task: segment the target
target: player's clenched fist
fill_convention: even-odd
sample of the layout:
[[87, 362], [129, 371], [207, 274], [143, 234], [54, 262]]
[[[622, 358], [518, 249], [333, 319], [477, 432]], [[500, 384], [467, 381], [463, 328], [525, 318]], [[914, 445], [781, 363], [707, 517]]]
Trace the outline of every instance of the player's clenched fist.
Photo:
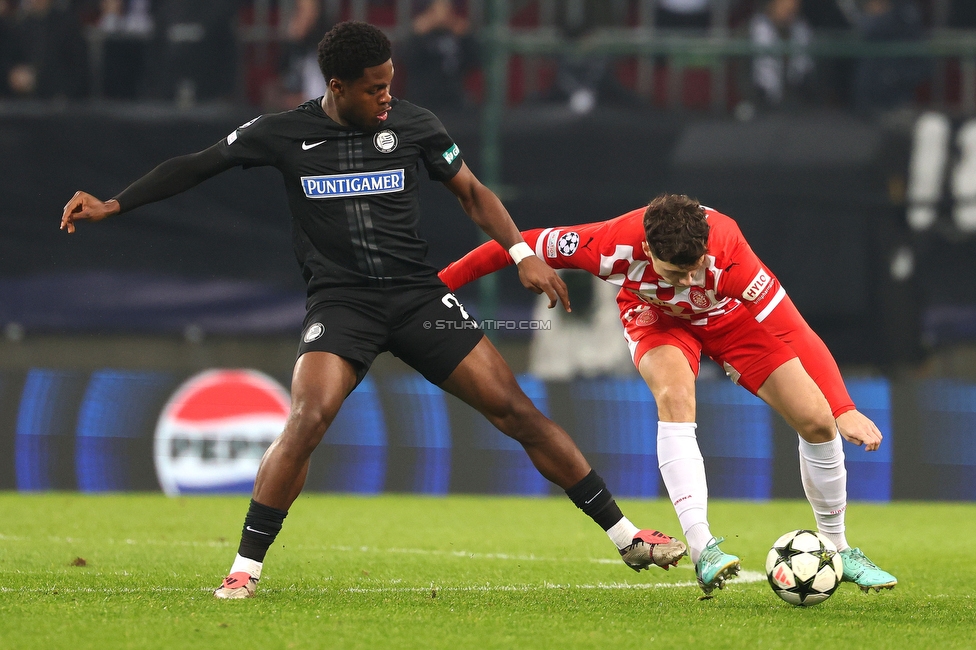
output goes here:
[[859, 446], [863, 445], [866, 451], [874, 451], [878, 449], [883, 438], [881, 432], [871, 420], [855, 409], [844, 413], [836, 418], [838, 429], [844, 439], [851, 443]]
[[75, 230], [75, 220], [88, 220], [96, 222], [119, 212], [121, 208], [115, 199], [104, 202], [83, 191], [77, 191], [64, 208], [60, 225], [60, 229], [72, 234]]

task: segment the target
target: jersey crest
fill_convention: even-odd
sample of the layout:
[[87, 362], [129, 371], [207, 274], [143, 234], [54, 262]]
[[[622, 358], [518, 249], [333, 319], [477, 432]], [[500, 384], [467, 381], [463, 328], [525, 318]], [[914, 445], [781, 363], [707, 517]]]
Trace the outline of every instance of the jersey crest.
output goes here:
[[648, 326], [654, 324], [659, 318], [658, 311], [649, 308], [648, 307], [637, 316], [637, 323], [642, 326]]
[[704, 290], [699, 287], [691, 287], [689, 293], [692, 304], [696, 307], [700, 308], [705, 308], [710, 305], [710, 301]]
[[717, 268], [714, 256], [706, 255], [704, 265], [695, 278], [695, 284], [689, 287], [672, 286], [660, 279], [653, 270], [653, 266], [647, 260], [637, 260], [630, 263], [626, 273], [611, 275], [603, 279], [622, 287], [618, 301], [621, 306], [636, 299], [649, 305], [661, 313], [669, 316], [688, 320], [694, 325], [705, 325], [709, 318], [723, 314], [735, 308], [739, 303], [733, 299], [716, 295], [716, 289], [722, 270]]
[[396, 135], [393, 131], [387, 129], [374, 134], [373, 141], [374, 146], [379, 152], [384, 154], [393, 152], [398, 147], [398, 139]]

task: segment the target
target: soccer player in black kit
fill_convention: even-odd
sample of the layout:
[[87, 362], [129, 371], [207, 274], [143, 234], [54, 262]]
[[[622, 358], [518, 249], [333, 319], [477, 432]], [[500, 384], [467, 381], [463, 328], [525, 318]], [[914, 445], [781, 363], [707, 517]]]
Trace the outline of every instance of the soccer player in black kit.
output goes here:
[[[328, 86], [326, 94], [289, 111], [257, 117], [205, 151], [169, 159], [106, 202], [80, 191], [65, 206], [60, 227], [71, 234], [80, 220], [96, 221], [178, 193], [232, 167], [275, 166], [282, 174], [292, 215], [294, 248], [308, 287], [307, 311], [293, 375], [291, 411], [283, 432], [269, 447], [260, 464], [237, 555], [229, 573], [214, 595], [219, 598], [253, 597], [267, 551], [304, 484], [311, 455], [347, 397], [365, 375], [377, 354], [388, 350], [420, 372], [430, 382], [465, 401], [521, 445], [542, 475], [565, 490], [572, 501], [608, 533], [627, 565], [639, 571], [654, 564], [668, 569], [685, 553], [684, 543], [654, 530], [639, 530], [622, 514], [606, 486], [565, 431], [545, 417], [521, 391], [509, 367], [481, 330], [462, 325], [471, 319], [425, 258], [427, 245], [419, 236], [418, 163], [423, 163], [430, 178], [441, 182], [456, 195], [469, 218], [514, 255], [524, 286], [568, 307], [566, 288], [555, 272], [529, 249], [502, 203], [468, 169], [456, 144], [432, 112], [390, 96], [393, 68], [390, 42], [378, 28], [362, 22], [344, 22], [331, 29], [319, 44], [319, 63]], [[454, 321], [455, 327], [425, 329], [425, 321]]]

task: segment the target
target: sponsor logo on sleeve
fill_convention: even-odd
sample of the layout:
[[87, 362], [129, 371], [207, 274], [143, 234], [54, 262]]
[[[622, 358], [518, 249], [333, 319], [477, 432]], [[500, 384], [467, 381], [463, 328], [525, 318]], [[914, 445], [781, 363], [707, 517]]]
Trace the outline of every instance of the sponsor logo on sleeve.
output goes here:
[[772, 280], [771, 276], [766, 270], [761, 268], [755, 277], [750, 283], [742, 295], [743, 299], [747, 301], [754, 302], [770, 285]]
[[442, 156], [449, 165], [460, 155], [459, 147], [455, 144], [442, 153]]
[[579, 245], [580, 238], [577, 232], [568, 232], [559, 238], [557, 246], [560, 253], [564, 256], [572, 256], [576, 251]]
[[238, 136], [238, 131], [242, 130], [248, 127], [258, 120], [261, 116], [258, 116], [240, 126], [227, 136], [226, 141], [227, 145], [231, 145], [237, 140]]
[[388, 129], [379, 132], [374, 135], [373, 140], [374, 147], [381, 153], [390, 153], [396, 149], [398, 145], [398, 139], [395, 133]]
[[560, 230], [554, 230], [548, 234], [546, 240], [546, 254], [547, 258], [553, 259], [557, 257], [557, 245], [560, 235]]
[[321, 176], [302, 176], [301, 181], [305, 196], [310, 199], [327, 199], [401, 192], [404, 188], [404, 169]]

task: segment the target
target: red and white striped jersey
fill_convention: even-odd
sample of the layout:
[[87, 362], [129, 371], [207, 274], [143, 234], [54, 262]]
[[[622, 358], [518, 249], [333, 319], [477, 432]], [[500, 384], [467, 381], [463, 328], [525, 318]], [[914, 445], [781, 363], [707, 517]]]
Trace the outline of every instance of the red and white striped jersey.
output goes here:
[[[526, 241], [545, 262], [554, 268], [573, 268], [585, 270], [621, 288], [617, 300], [625, 322], [635, 311], [645, 311], [648, 304], [666, 315], [689, 320], [692, 325], [706, 325], [709, 320], [746, 304], [760, 322], [786, 294], [778, 281], [753, 252], [732, 219], [714, 210], [705, 208], [710, 228], [705, 263], [699, 270], [691, 287], [673, 287], [657, 274], [642, 247], [645, 238], [642, 208], [607, 221], [571, 226], [531, 230], [522, 233]], [[452, 290], [474, 279], [510, 264], [512, 259], [497, 243], [489, 242], [443, 270], [439, 276]]]
[[[745, 308], [774, 336], [786, 343], [797, 353], [804, 368], [819, 386], [829, 402], [835, 417], [854, 408], [835, 361], [827, 348], [798, 312], [777, 279], [756, 256], [733, 220], [722, 213], [706, 208], [709, 225], [706, 260], [691, 287], [674, 287], [665, 282], [654, 270], [642, 247], [645, 238], [642, 208], [607, 221], [571, 226], [522, 231], [523, 238], [547, 264], [555, 269], [572, 268], [585, 270], [621, 288], [616, 298], [624, 325], [651, 308], [667, 316], [688, 320], [690, 325], [708, 328], [709, 323], [736, 309]], [[512, 257], [497, 243], [492, 241], [480, 246], [441, 271], [438, 275], [452, 291], [465, 284], [512, 263]]]

